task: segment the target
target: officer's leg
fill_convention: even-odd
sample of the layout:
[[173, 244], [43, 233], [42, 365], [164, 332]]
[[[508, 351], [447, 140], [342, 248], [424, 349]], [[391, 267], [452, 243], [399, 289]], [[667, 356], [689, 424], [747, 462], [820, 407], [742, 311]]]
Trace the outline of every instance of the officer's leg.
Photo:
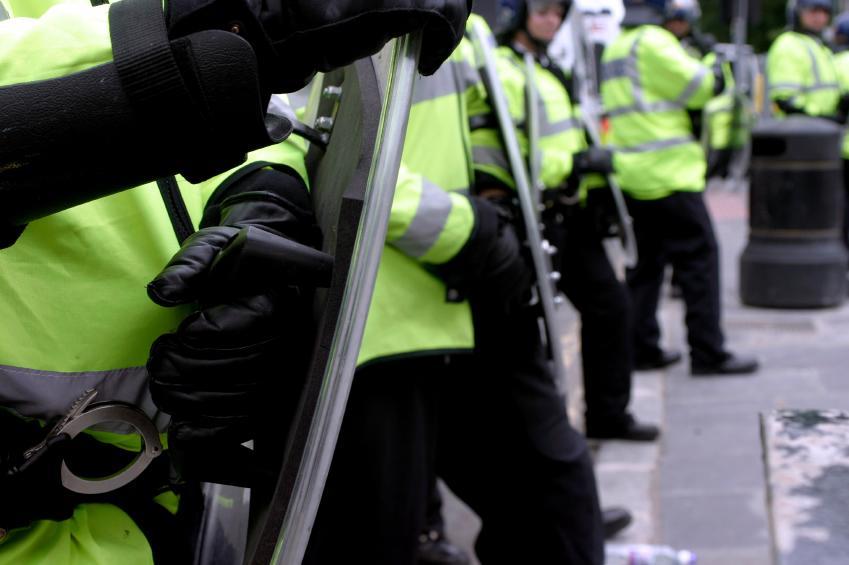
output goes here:
[[843, 177], [844, 191], [843, 198], [844, 202], [843, 207], [843, 214], [842, 237], [845, 245], [849, 249], [849, 160], [843, 158]]
[[692, 364], [713, 365], [722, 361], [726, 356], [724, 349], [724, 338], [721, 327], [720, 280], [718, 247], [710, 217], [701, 193], [685, 193], [681, 192], [663, 199], [669, 233], [668, 244], [670, 259], [677, 273], [686, 306], [686, 316], [687, 334]]
[[423, 526], [427, 495], [428, 465], [432, 458], [428, 451], [428, 433], [433, 424], [433, 393], [432, 376], [436, 371], [433, 359], [381, 363], [359, 370], [355, 378], [330, 472], [304, 562], [305, 565], [335, 565], [354, 561], [379, 565], [413, 565], [418, 537]]
[[631, 345], [631, 308], [627, 289], [616, 277], [600, 239], [584, 211], [575, 214], [566, 239], [562, 242], [563, 266], [561, 288], [581, 315], [581, 345], [587, 426], [591, 423], [616, 428], [620, 423], [624, 425], [628, 417], [626, 410], [630, 401], [632, 360]]
[[657, 318], [657, 311], [664, 274], [666, 260], [662, 230], [664, 220], [657, 201], [643, 201], [628, 198], [628, 207], [634, 221], [634, 228], [639, 257], [637, 265], [627, 273], [627, 281], [633, 308], [633, 356], [637, 366], [657, 360], [663, 355], [660, 345], [660, 329]]
[[505, 324], [484, 316], [475, 319], [481, 342], [500, 348], [482, 351], [452, 378], [441, 380], [439, 437], [437, 444], [437, 469], [450, 488], [482, 518], [482, 528], [475, 550], [483, 564], [600, 564], [603, 558], [601, 519], [593, 471], [586, 443], [569, 425], [563, 397], [559, 395], [543, 355], [535, 318], [527, 312]]

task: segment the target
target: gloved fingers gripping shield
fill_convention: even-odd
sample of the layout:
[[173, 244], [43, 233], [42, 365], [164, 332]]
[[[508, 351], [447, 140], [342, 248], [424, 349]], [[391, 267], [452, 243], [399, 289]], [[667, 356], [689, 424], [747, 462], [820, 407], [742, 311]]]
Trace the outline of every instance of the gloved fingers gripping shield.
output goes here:
[[[472, 8], [472, 0], [272, 0], [259, 3], [242, 0], [174, 0], [169, 7], [169, 23], [174, 32], [181, 35], [200, 29], [231, 27], [235, 26], [251, 41], [258, 53], [264, 83], [272, 92], [291, 92], [304, 86], [316, 72], [327, 72], [378, 52], [389, 40], [420, 29], [423, 39], [419, 70], [424, 75], [432, 74], [451, 53], [461, 40], [466, 20]], [[238, 11], [233, 8], [237, 4], [242, 8]]]

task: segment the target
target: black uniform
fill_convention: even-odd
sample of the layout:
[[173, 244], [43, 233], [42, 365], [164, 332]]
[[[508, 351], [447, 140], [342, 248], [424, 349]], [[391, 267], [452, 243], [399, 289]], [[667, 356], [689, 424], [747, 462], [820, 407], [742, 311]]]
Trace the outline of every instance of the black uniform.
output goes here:
[[632, 349], [631, 345], [632, 315], [628, 289], [617, 278], [604, 249], [601, 236], [593, 219], [592, 210], [574, 204], [562, 222], [547, 221], [547, 235], [552, 238], [559, 251], [556, 262], [562, 277], [558, 286], [581, 315], [581, 347], [587, 428], [600, 428], [615, 429], [626, 423], [628, 418], [627, 409], [631, 398]]
[[669, 196], [656, 200], [641, 200], [628, 198], [628, 207], [633, 217], [640, 261], [634, 269], [629, 270], [627, 279], [633, 301], [635, 321], [633, 335], [637, 362], [657, 359], [661, 352], [659, 344], [660, 332], [656, 314], [666, 264], [672, 265], [686, 305], [686, 324], [692, 364], [706, 366], [717, 365], [729, 357], [724, 348], [724, 338], [720, 323], [720, 281], [718, 247], [709, 213], [701, 192], [675, 192]]

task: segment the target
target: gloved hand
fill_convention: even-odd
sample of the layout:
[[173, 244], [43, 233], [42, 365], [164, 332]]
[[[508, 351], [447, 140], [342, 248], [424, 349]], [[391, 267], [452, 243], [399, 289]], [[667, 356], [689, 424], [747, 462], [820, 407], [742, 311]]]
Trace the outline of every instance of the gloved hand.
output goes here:
[[23, 453], [43, 440], [51, 427], [41, 427], [37, 421], [26, 421], [0, 409], [0, 501], [0, 528], [6, 530], [28, 526], [33, 520], [46, 519], [61, 520], [69, 518], [73, 512], [73, 505], [69, 503], [72, 495], [61, 486], [60, 465], [71, 439], [65, 434], [52, 438], [47, 447], [25, 464]]
[[613, 155], [612, 151], [606, 148], [592, 146], [583, 151], [579, 152], [574, 155], [574, 164], [575, 172], [581, 175], [588, 173], [596, 173], [609, 174], [614, 172]]
[[[173, 418], [169, 431], [169, 448], [184, 477], [202, 480], [221, 479], [220, 467], [229, 463], [237, 468], [245, 464], [235, 462], [243, 442], [253, 438], [263, 415], [286, 418], [276, 411], [282, 402], [296, 398], [309, 352], [311, 299], [311, 285], [328, 273], [325, 255], [311, 248], [319, 246], [320, 236], [305, 187], [297, 175], [265, 169], [250, 173], [210, 199], [198, 232], [191, 236], [160, 274], [148, 286], [148, 294], [157, 305], [172, 306], [197, 302], [199, 309], [185, 318], [176, 331], [159, 337], [153, 345], [147, 365], [153, 401]], [[289, 268], [290, 257], [277, 254], [258, 254], [238, 249], [243, 237], [236, 237], [244, 227], [270, 237], [285, 238], [303, 254], [313, 254], [315, 261], [301, 261], [296, 269]], [[219, 277], [212, 265], [226, 264], [227, 277]], [[220, 461], [219, 468], [210, 468], [210, 460]], [[247, 278], [247, 285], [233, 284]], [[216, 454], [209, 459], [202, 454]]]
[[714, 77], [714, 84], [713, 93], [715, 97], [725, 91], [726, 85], [725, 72], [721, 58], [718, 58], [716, 62], [712, 65], [711, 70]]
[[711, 149], [708, 153], [707, 159], [706, 180], [714, 177], [725, 178], [729, 176], [729, 171], [734, 150], [726, 148], [724, 149]]
[[530, 266], [522, 255], [519, 240], [509, 221], [509, 215], [487, 199], [476, 197], [470, 197], [476, 217], [476, 225], [473, 233], [465, 245], [456, 256], [446, 263], [432, 266], [432, 270], [445, 282], [449, 292], [449, 297], [458, 300], [467, 298], [509, 310], [528, 298], [532, 279]]
[[168, 17], [169, 33], [173, 38], [203, 29], [218, 28], [238, 32], [252, 44], [258, 56], [263, 81], [275, 92], [286, 92], [299, 89], [306, 84], [316, 71], [327, 71], [376, 53], [391, 39], [419, 29], [424, 33], [419, 69], [422, 74], [431, 75], [451, 53], [461, 40], [473, 0], [272, 0], [260, 3], [250, 0], [170, 0]]
[[849, 93], [842, 94], [838, 104], [837, 112], [835, 121], [841, 124], [847, 124], [847, 121], [849, 121]]

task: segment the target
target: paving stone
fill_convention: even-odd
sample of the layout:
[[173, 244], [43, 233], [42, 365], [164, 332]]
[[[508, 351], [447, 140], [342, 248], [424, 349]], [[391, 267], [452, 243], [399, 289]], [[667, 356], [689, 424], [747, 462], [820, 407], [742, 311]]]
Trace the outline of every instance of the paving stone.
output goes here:
[[716, 455], [709, 452], [691, 453], [684, 455], [664, 457], [660, 466], [658, 479], [659, 489], [663, 496], [674, 495], [717, 493], [722, 494], [748, 492], [754, 489], [765, 489], [765, 483], [760, 452], [756, 450], [748, 452], [723, 453]]
[[661, 495], [661, 534], [663, 543], [684, 549], [701, 548], [744, 548], [768, 543], [769, 537], [766, 521], [765, 498], [762, 489], [753, 489], [747, 492], [728, 494], [708, 493], [696, 495]]
[[723, 548], [720, 549], [714, 548], [694, 549], [698, 565], [772, 565], [772, 560], [768, 546], [763, 545], [746, 548], [733, 548], [735, 549]]

